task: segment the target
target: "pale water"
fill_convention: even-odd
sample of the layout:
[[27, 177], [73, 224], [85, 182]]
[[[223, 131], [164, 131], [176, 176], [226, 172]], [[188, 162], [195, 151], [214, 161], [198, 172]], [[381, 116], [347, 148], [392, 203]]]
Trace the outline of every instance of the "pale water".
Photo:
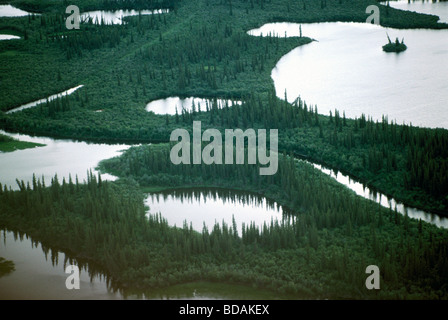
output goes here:
[[20, 37], [15, 35], [4, 34], [0, 34], [0, 40], [9, 40], [20, 39]]
[[448, 217], [442, 216], [414, 208], [403, 205], [401, 202], [397, 201], [393, 198], [372, 190], [366, 186], [346, 175], [318, 164], [311, 163], [315, 168], [328, 175], [354, 192], [358, 195], [366, 199], [368, 199], [380, 204], [382, 206], [394, 210], [403, 215], [407, 215], [411, 218], [424, 221], [442, 228], [448, 229]]
[[[385, 28], [361, 24], [326, 23], [302, 25], [303, 34], [315, 38], [320, 41], [294, 50], [281, 59], [272, 73], [278, 96], [283, 98], [285, 89], [288, 93], [288, 100], [292, 101], [300, 94], [307, 102], [318, 103], [319, 112], [327, 114], [332, 109], [345, 110], [348, 117], [359, 116], [362, 112], [379, 119], [383, 113], [400, 122], [405, 121], [432, 127], [438, 126], [447, 127], [446, 88], [447, 31], [423, 30], [388, 30], [390, 37], [404, 37], [409, 50], [399, 55], [382, 53], [381, 46], [386, 43]], [[12, 233], [8, 232], [3, 234], [7, 242], [0, 243], [0, 256], [13, 260], [17, 271], [0, 279], [0, 299], [111, 299], [124, 298], [121, 294], [111, 293], [103, 277], [94, 277], [92, 284], [86, 271], [82, 272], [81, 287], [87, 289], [76, 292], [65, 289], [64, 256], [57, 252], [59, 264], [53, 265], [51, 259], [45, 256], [40, 247], [33, 248], [29, 239], [15, 240]], [[38, 176], [43, 174], [48, 182], [56, 172], [60, 178], [78, 175], [80, 180], [85, 179], [87, 170], [94, 169], [100, 160], [119, 155], [128, 145], [94, 144], [0, 132], [22, 140], [47, 144], [43, 147], [0, 154], [0, 181], [14, 187], [16, 178], [30, 181], [34, 172]], [[282, 216], [282, 208], [264, 198], [251, 195], [226, 197], [217, 195], [216, 191], [197, 191], [186, 195], [186, 190], [181, 197], [178, 192], [149, 196], [146, 202], [152, 213], [160, 211], [170, 224], [181, 226], [184, 220], [192, 224], [194, 229], [201, 231], [204, 221], [209, 229], [216, 222], [226, 221], [230, 226], [234, 216], [238, 225], [256, 220], [259, 225]], [[345, 176], [315, 165], [320, 170], [330, 175], [362, 196], [381, 202], [385, 207], [390, 205], [385, 196], [374, 195], [367, 188]], [[416, 217], [440, 226], [447, 227], [446, 219], [418, 211]], [[175, 297], [198, 298], [192, 289]], [[297, 25], [289, 24], [287, 34], [299, 33]], [[173, 114], [173, 107], [157, 112]], [[283, 36], [284, 30], [276, 26], [273, 30]], [[7, 6], [0, 6], [0, 16], [4, 15], [2, 8]], [[172, 297], [162, 294], [159, 298]], [[104, 175], [104, 179], [115, 177]], [[204, 294], [201, 298], [211, 298]]]
[[[415, 0], [410, 1], [406, 0], [401, 0], [397, 1], [389, 1], [390, 7], [402, 10], [411, 11], [428, 14], [435, 15], [439, 17], [439, 22], [448, 23], [448, 1], [439, 1], [435, 0], [427, 1], [429, 0], [424, 1], [420, 0], [415, 1]], [[382, 2], [383, 6], [387, 2]]]
[[283, 215], [284, 209], [274, 201], [270, 201], [264, 197], [246, 192], [213, 188], [201, 189], [191, 189], [178, 189], [152, 194], [148, 194], [145, 204], [149, 207], [149, 213], [154, 214], [161, 213], [162, 217], [166, 219], [169, 225], [182, 228], [185, 222], [188, 227], [191, 225], [194, 231], [202, 232], [204, 226], [211, 232], [216, 223], [222, 226], [223, 221], [228, 227], [232, 227], [233, 221], [235, 221], [239, 236], [242, 236], [242, 228], [243, 222], [247, 227], [252, 223], [262, 229], [263, 224], [270, 225], [271, 221], [281, 223], [283, 219], [287, 219]]
[[[95, 169], [100, 161], [120, 155], [124, 150], [128, 149], [131, 145], [119, 144], [92, 143], [69, 140], [54, 139], [46, 137], [35, 137], [22, 134], [16, 134], [10, 133], [0, 130], [0, 134], [7, 135], [18, 140], [45, 144], [45, 146], [19, 150], [12, 152], [0, 153], [0, 182], [4, 185], [10, 186], [14, 189], [18, 189], [16, 178], [28, 182], [32, 182], [33, 173], [38, 178], [44, 177], [47, 186], [49, 185], [52, 178], [57, 174], [60, 183], [64, 177], [68, 183], [70, 175], [74, 183], [76, 175], [80, 183], [87, 180], [88, 171], [92, 171], [96, 176], [98, 173]], [[102, 180], [115, 180], [114, 176], [107, 174], [101, 174]]]
[[14, 108], [6, 112], [8, 114], [34, 107], [44, 103], [49, 102], [58, 98], [61, 98], [69, 95], [73, 93], [80, 88], [84, 86], [83, 85], [79, 85], [79, 86], [74, 87], [60, 93], [52, 95], [46, 98], [40, 99], [20, 106], [16, 108]]
[[123, 18], [129, 16], [147, 15], [156, 14], [168, 13], [170, 11], [167, 9], [160, 9], [158, 10], [143, 10], [139, 11], [135, 10], [128, 10], [106, 11], [102, 10], [85, 12], [81, 13], [80, 18], [81, 21], [86, 21], [90, 19], [93, 23], [103, 24], [101, 23], [110, 24], [118, 24], [120, 25], [124, 23]]
[[0, 300], [11, 299], [16, 300], [39, 299], [117, 299], [121, 296], [108, 290], [106, 281], [103, 277], [99, 275], [91, 277], [85, 269], [80, 270], [80, 290], [68, 290], [65, 283], [68, 276], [65, 272], [64, 265], [77, 264], [71, 260], [65, 261], [65, 254], [58, 252], [51, 252], [51, 249], [46, 255], [40, 243], [35, 244], [28, 238], [15, 238], [13, 233], [1, 231], [0, 253], [0, 257], [13, 261], [15, 266], [15, 271], [7, 275], [0, 278]]
[[201, 98], [193, 97], [184, 98], [176, 97], [170, 97], [163, 99], [156, 100], [149, 102], [146, 106], [146, 111], [150, 112], [154, 112], [156, 114], [162, 114], [176, 115], [176, 109], [178, 114], [181, 115], [183, 110], [186, 111], [191, 112], [194, 108], [196, 112], [201, 111], [206, 111], [207, 109], [211, 109], [214, 105], [219, 108], [222, 108], [226, 106], [230, 107], [235, 104], [241, 104], [241, 101], [236, 101], [228, 99], [215, 99], [217, 100]]
[[0, 5], [0, 17], [20, 17], [27, 16], [32, 13], [16, 8], [10, 5]]
[[[296, 48], [281, 58], [271, 74], [278, 97], [284, 99], [286, 90], [288, 101], [292, 102], [299, 96], [309, 104], [317, 105], [319, 113], [328, 115], [330, 111], [339, 110], [341, 115], [345, 110], [347, 118], [360, 117], [363, 113], [379, 121], [384, 115], [400, 124], [404, 123], [419, 126], [448, 128], [448, 30], [402, 30], [390, 29], [364, 23], [322, 23], [302, 24], [302, 34], [318, 41]], [[299, 24], [287, 23], [272, 23], [250, 31], [252, 35], [262, 35], [274, 34], [292, 36], [299, 36]], [[399, 54], [383, 52], [382, 46], [387, 43], [387, 33], [393, 41], [397, 37], [408, 46], [408, 50]]]

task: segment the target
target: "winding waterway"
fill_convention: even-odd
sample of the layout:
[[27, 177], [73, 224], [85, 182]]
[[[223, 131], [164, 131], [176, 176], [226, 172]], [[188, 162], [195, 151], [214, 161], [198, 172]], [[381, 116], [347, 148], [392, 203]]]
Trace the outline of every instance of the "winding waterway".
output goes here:
[[[69, 182], [70, 175], [74, 182], [77, 176], [80, 183], [87, 179], [87, 175], [90, 170], [96, 175], [99, 174], [95, 169], [99, 162], [102, 160], [120, 155], [122, 151], [128, 149], [131, 145], [119, 144], [102, 144], [79, 141], [56, 139], [45, 137], [35, 137], [27, 135], [14, 133], [10, 133], [0, 130], [0, 134], [7, 135], [18, 140], [43, 144], [46, 146], [14, 151], [15, 152], [0, 153], [0, 182], [17, 190], [18, 186], [15, 179], [32, 182], [33, 173], [38, 179], [43, 176], [48, 185], [52, 178], [57, 174], [59, 182], [64, 178]], [[115, 177], [109, 174], [101, 174], [102, 180], [114, 180]]]
[[40, 104], [46, 103], [47, 101], [49, 102], [55, 99], [72, 94], [73, 93], [80, 88], [84, 86], [83, 85], [79, 85], [79, 86], [74, 87], [60, 93], [56, 94], [53, 95], [46, 98], [31, 102], [12, 109], [6, 112], [6, 114], [8, 114], [24, 110], [30, 108], [38, 106]]
[[448, 229], [448, 217], [442, 216], [411, 207], [409, 207], [391, 197], [385, 195], [370, 189], [363, 184], [353, 179], [349, 176], [315, 163], [310, 163], [317, 169], [333, 178], [337, 181], [350, 189], [363, 198], [368, 199], [380, 204], [384, 207], [394, 210], [403, 215], [407, 214], [410, 218], [421, 219], [421, 220], [435, 225], [442, 228]]
[[[447, 80], [448, 40], [446, 30], [387, 30], [391, 38], [404, 37], [409, 50], [399, 55], [388, 55], [380, 50], [386, 39], [384, 28], [365, 24], [343, 23], [302, 24], [303, 34], [319, 40], [308, 45], [297, 48], [283, 57], [272, 72], [278, 96], [283, 98], [286, 88], [289, 100], [293, 101], [299, 94], [308, 102], [318, 104], [319, 112], [326, 114], [335, 108], [345, 110], [347, 117], [354, 117], [364, 113], [380, 119], [384, 113], [397, 121], [432, 127], [448, 127], [448, 108], [441, 108], [448, 100]], [[215, 288], [202, 294], [197, 291], [200, 286], [156, 292], [148, 295], [127, 295], [111, 292], [104, 277], [95, 276], [91, 279], [87, 271], [81, 272], [81, 291], [65, 289], [64, 254], [46, 255], [40, 244], [34, 245], [29, 238], [16, 239], [13, 233], [1, 231], [3, 240], [0, 244], [0, 256], [15, 262], [16, 271], [0, 279], [0, 299], [68, 299], [185, 298], [200, 299], [236, 297], [229, 294], [212, 294], [220, 289]], [[204, 223], [211, 230], [215, 222], [225, 221], [230, 226], [234, 216], [238, 226], [254, 221], [258, 225], [283, 217], [283, 209], [275, 203], [259, 196], [227, 190], [177, 190], [148, 196], [146, 201], [151, 213], [161, 212], [171, 225], [182, 226], [185, 219], [196, 231], [201, 231]], [[116, 156], [131, 146], [90, 143], [31, 136], [0, 131], [4, 134], [20, 140], [44, 144], [46, 146], [0, 154], [0, 182], [16, 189], [16, 178], [30, 182], [34, 173], [38, 177], [44, 176], [48, 182], [56, 173], [59, 179], [78, 176], [79, 181], [85, 180], [89, 169], [94, 171], [99, 161]], [[371, 191], [349, 177], [313, 163], [319, 170], [331, 176], [361, 196], [380, 203], [386, 207], [397, 207], [398, 211], [447, 229], [448, 219], [419, 210], [408, 208], [383, 195]], [[293, 24], [265, 25], [261, 31], [265, 36], [269, 31], [288, 36], [298, 35], [298, 26]], [[173, 104], [166, 100], [159, 107], [147, 106], [148, 112], [175, 114]], [[28, 15], [28, 13], [10, 6], [0, 6], [0, 16]], [[113, 176], [102, 174], [103, 179], [114, 180]], [[179, 107], [179, 98], [170, 98], [178, 101], [174, 105]], [[253, 289], [247, 296], [256, 295]]]

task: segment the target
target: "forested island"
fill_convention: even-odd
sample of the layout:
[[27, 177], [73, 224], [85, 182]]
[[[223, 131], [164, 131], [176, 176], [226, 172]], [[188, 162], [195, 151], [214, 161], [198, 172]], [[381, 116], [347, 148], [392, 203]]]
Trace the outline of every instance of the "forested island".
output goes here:
[[[83, 84], [83, 88], [71, 94], [10, 115], [0, 111], [0, 128], [10, 131], [87, 141], [128, 142], [143, 144], [101, 164], [101, 170], [121, 177], [117, 182], [106, 182], [91, 174], [84, 185], [75, 178], [61, 181], [55, 176], [51, 182], [35, 178], [29, 183], [18, 181], [19, 191], [13, 191], [7, 186], [0, 187], [0, 227], [21, 234], [26, 234], [50, 247], [99, 265], [115, 287], [128, 290], [145, 290], [196, 281], [221, 282], [246, 285], [305, 299], [448, 299], [448, 232], [429, 224], [415, 220], [357, 196], [299, 159], [306, 159], [349, 174], [370, 187], [412, 206], [443, 215], [448, 215], [448, 131], [397, 124], [388, 120], [374, 121], [367, 114], [351, 120], [337, 110], [327, 115], [318, 114], [318, 109], [299, 97], [293, 104], [276, 96], [270, 73], [280, 58], [297, 46], [305, 46], [314, 40], [307, 37], [251, 37], [246, 32], [267, 22], [309, 22], [342, 21], [366, 22], [365, 8], [372, 4], [379, 5], [384, 27], [448, 29], [446, 24], [437, 24], [437, 17], [397, 10], [370, 0], [351, 1], [343, 0], [326, 1], [254, 0], [72, 1], [81, 11], [127, 9], [168, 9], [169, 13], [126, 17], [124, 25], [82, 24], [80, 30], [67, 30], [65, 26], [65, 5], [59, 1], [11, 0], [10, 4], [37, 14], [28, 17], [0, 19], [0, 29], [11, 30], [22, 36], [22, 40], [0, 41], [0, 66], [2, 75], [0, 109], [6, 111]], [[213, 229], [196, 232], [187, 225], [182, 228], [171, 227], [163, 217], [145, 209], [143, 191], [198, 186], [248, 190], [273, 199], [290, 209], [294, 223], [274, 222], [263, 227], [245, 226], [239, 235], [234, 225], [217, 224]], [[258, 176], [257, 166], [173, 166], [169, 159], [169, 136], [174, 129], [183, 128], [191, 131], [192, 121], [201, 121], [203, 128], [279, 129], [279, 173], [268, 177]], [[172, 96], [208, 98], [209, 104], [171, 115], [160, 115], [144, 110], [147, 102]], [[365, 265], [380, 265], [383, 286], [381, 291], [368, 291], [365, 286]], [[218, 106], [217, 98], [242, 101]], [[0, 136], [0, 148], [11, 141]]]
[[400, 42], [397, 36], [395, 42], [392, 42], [388, 35], [388, 43], [382, 47], [384, 52], [395, 52], [397, 53], [405, 51], [407, 48], [407, 47], [404, 43], [404, 39]]

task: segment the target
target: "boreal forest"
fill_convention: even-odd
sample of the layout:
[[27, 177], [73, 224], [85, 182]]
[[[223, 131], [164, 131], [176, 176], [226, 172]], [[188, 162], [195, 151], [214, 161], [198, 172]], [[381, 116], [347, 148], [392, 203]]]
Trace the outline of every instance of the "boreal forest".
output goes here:
[[[396, 9], [387, 3], [368, 0], [13, 0], [0, 2], [0, 6], [11, 6], [29, 13], [21, 16], [0, 17], [0, 34], [14, 35], [20, 39], [0, 41], [0, 166], [0, 227], [4, 235], [9, 232], [17, 239], [31, 238], [56, 263], [58, 252], [65, 252], [68, 262], [86, 266], [92, 275], [103, 274], [110, 289], [128, 295], [195, 283], [245, 287], [266, 293], [268, 298], [305, 299], [448, 299], [448, 229], [362, 197], [320, 170], [316, 166], [346, 175], [373, 191], [394, 199], [405, 206], [445, 219], [448, 215], [448, 132], [446, 128], [433, 128], [398, 122], [385, 115], [377, 120], [366, 111], [355, 117], [347, 117], [343, 105], [336, 100], [331, 111], [324, 114], [303, 95], [289, 101], [287, 91], [278, 93], [271, 74], [281, 58], [296, 48], [304, 48], [320, 41], [307, 34], [306, 23], [366, 23], [366, 8], [373, 5], [379, 7], [380, 27], [401, 30], [427, 29], [433, 32], [445, 32], [448, 24], [440, 22], [437, 16]], [[243, 164], [174, 164], [170, 159], [172, 131], [181, 128], [192, 134], [194, 121], [201, 121], [202, 130], [215, 129], [223, 134], [228, 129], [278, 130], [278, 171], [272, 175], [259, 175], [260, 164], [254, 165], [245, 160]], [[282, 220], [269, 219], [262, 224], [217, 220], [214, 225], [195, 230], [186, 215], [183, 225], [173, 226], [163, 213], [152, 210], [146, 195], [176, 190], [184, 199], [195, 198], [187, 190], [216, 190], [215, 196], [229, 202], [251, 203], [254, 198], [276, 202], [282, 209]], [[125, 144], [131, 146], [115, 157], [107, 157], [93, 167], [85, 167], [85, 180], [76, 174], [41, 176], [39, 161], [28, 160], [35, 174], [22, 180], [19, 170], [13, 185], [5, 181], [9, 163], [2, 157], [32, 150], [44, 153], [48, 140], [34, 140], [29, 137], [46, 137], [55, 141], [79, 141], [94, 145]], [[83, 18], [78, 29], [67, 29], [68, 5], [76, 5], [81, 12], [135, 10], [135, 14], [122, 18], [120, 23], [111, 24], [101, 19]], [[198, 97], [205, 101], [164, 114], [146, 110], [147, 103], [171, 97]], [[280, 34], [253, 36], [247, 32], [266, 23], [296, 23], [301, 32], [297, 37]], [[366, 268], [375, 264], [380, 270], [381, 290], [366, 289]], [[0, 280], [14, 275], [14, 259], [4, 258], [0, 250]], [[16, 108], [39, 100], [37, 104], [20, 110]], [[411, 53], [413, 49], [406, 39], [408, 50], [399, 55]], [[178, 206], [175, 213], [182, 216], [183, 206]], [[300, 77], [312, 79], [313, 74], [303, 73]], [[103, 179], [104, 173], [116, 179]], [[75, 164], [60, 163], [69, 168]]]

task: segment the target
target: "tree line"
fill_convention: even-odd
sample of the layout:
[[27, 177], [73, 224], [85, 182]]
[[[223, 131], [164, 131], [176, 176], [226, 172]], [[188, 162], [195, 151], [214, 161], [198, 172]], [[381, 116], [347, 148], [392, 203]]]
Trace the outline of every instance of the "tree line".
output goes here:
[[[86, 183], [80, 183], [76, 177], [61, 180], [56, 176], [49, 182], [35, 177], [28, 183], [18, 180], [19, 190], [14, 191], [4, 186], [1, 188], [0, 227], [21, 234], [25, 233], [54, 251], [62, 250], [74, 258], [94, 264], [107, 275], [112, 287], [120, 290], [147, 289], [200, 280], [244, 284], [307, 298], [440, 298], [446, 297], [447, 240], [447, 232], [420, 221], [416, 221], [356, 196], [306, 165], [285, 155], [280, 157], [279, 174], [273, 177], [259, 177], [257, 169], [250, 165], [218, 166], [197, 165], [177, 167], [170, 164], [167, 158], [169, 145], [133, 147], [121, 157], [105, 162], [104, 166], [124, 177], [113, 184], [89, 173]], [[194, 231], [187, 221], [180, 229], [169, 226], [163, 215], [145, 211], [143, 196], [135, 179], [146, 184], [171, 186], [177, 178], [176, 186], [197, 184], [225, 187], [240, 187], [263, 194], [291, 208], [289, 215], [295, 218], [267, 223], [261, 228], [253, 224], [245, 225], [239, 235], [235, 221], [217, 224], [210, 230]], [[376, 264], [381, 267], [382, 291], [374, 294], [365, 288], [365, 265]], [[146, 182], [145, 174], [152, 180]]]
[[[295, 219], [276, 222], [259, 229], [254, 225], [245, 226], [241, 240], [244, 244], [271, 250], [306, 248], [316, 254], [320, 249], [326, 250], [331, 247], [333, 252], [344, 252], [341, 256], [321, 261], [328, 269], [337, 270], [339, 277], [345, 277], [344, 272], [350, 273], [357, 272], [359, 265], [351, 265], [348, 257], [358, 261], [366, 260], [371, 255], [384, 271], [388, 283], [414, 281], [418, 283], [432, 272], [428, 270], [446, 265], [446, 230], [440, 230], [441, 234], [440, 242], [434, 242], [432, 231], [423, 236], [425, 228], [434, 229], [425, 223], [411, 219], [406, 215], [402, 216], [395, 211], [382, 208], [378, 205], [355, 196], [333, 182], [323, 174], [316, 172], [312, 167], [285, 155], [280, 157], [278, 174], [271, 176], [258, 176], [257, 166], [249, 165], [173, 165], [169, 160], [169, 145], [135, 147], [128, 150], [123, 156], [106, 161], [102, 164], [105, 169], [117, 175], [134, 179], [144, 186], [163, 186], [171, 188], [186, 186], [208, 186], [230, 188], [234, 187], [259, 192], [290, 208]], [[349, 249], [334, 244], [348, 236], [356, 248]], [[442, 282], [436, 285], [436, 291], [443, 287]], [[332, 241], [327, 241], [328, 233], [332, 234]], [[361, 238], [356, 241], [352, 239], [355, 234]], [[231, 230], [223, 233], [231, 235]]]

